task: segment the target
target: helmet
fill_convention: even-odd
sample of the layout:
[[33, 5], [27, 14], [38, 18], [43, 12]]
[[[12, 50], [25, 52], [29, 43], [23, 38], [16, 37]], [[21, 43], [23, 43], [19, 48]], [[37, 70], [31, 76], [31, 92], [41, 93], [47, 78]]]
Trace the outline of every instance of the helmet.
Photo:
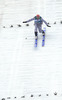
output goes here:
[[36, 17], [40, 17], [39, 13], [38, 15], [37, 13]]
[[38, 15], [37, 13], [36, 18], [39, 19], [40, 17], [39, 13]]

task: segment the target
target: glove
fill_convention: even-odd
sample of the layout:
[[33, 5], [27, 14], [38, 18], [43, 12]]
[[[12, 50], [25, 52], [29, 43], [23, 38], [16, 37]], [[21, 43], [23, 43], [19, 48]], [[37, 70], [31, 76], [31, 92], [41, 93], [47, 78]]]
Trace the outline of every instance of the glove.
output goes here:
[[48, 25], [47, 25], [47, 27], [52, 27]]
[[27, 23], [27, 21], [23, 21], [23, 23]]

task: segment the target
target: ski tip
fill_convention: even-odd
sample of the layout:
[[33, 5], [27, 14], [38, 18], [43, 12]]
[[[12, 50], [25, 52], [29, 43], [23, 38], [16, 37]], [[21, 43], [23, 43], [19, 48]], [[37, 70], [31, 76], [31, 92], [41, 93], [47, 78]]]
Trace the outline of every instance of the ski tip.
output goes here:
[[41, 46], [44, 47], [44, 46], [45, 45]]
[[37, 46], [38, 45], [35, 45], [35, 49]]

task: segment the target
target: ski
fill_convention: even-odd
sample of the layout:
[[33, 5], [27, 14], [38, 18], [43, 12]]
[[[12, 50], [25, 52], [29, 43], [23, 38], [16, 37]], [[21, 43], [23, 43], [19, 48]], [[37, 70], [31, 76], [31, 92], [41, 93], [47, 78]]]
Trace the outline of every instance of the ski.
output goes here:
[[37, 47], [37, 39], [35, 39], [35, 47]]
[[[42, 40], [42, 48], [45, 44], [45, 35], [43, 35]], [[43, 31], [46, 32], [46, 28], [44, 28]]]
[[45, 44], [45, 35], [43, 35], [42, 44], [43, 47]]

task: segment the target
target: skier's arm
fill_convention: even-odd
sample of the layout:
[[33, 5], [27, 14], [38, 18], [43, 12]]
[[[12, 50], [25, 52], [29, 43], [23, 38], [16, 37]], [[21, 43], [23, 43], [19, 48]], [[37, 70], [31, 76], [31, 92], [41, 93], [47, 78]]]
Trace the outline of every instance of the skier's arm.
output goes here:
[[26, 23], [34, 20], [34, 18], [32, 18], [26, 21], [23, 21], [23, 23]]
[[47, 22], [42, 18], [42, 20], [47, 26], [48, 27], [52, 27], [50, 26], [49, 26]]

